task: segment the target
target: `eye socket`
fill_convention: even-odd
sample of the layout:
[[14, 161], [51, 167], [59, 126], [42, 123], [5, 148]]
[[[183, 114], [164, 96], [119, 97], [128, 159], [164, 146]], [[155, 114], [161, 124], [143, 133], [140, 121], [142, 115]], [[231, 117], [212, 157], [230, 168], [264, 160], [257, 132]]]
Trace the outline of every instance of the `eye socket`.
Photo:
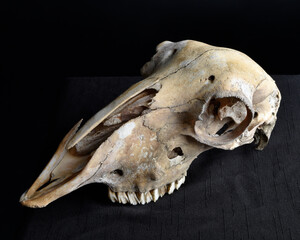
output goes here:
[[118, 176], [123, 176], [123, 171], [121, 169], [117, 169], [113, 171], [112, 170], [111, 174], [120, 175]]

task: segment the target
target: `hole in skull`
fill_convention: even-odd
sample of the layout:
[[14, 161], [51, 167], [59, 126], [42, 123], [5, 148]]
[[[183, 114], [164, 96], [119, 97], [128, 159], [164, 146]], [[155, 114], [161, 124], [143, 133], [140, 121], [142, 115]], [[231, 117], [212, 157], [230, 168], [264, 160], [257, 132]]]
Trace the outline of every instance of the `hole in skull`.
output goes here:
[[212, 82], [215, 80], [215, 76], [214, 75], [210, 75], [212, 76], [209, 76], [208, 80]]
[[47, 182], [38, 188], [36, 191], [40, 191], [42, 189], [46, 187], [52, 183], [58, 180], [59, 178], [52, 180], [51, 179]]
[[175, 148], [166, 155], [169, 157], [167, 158], [172, 159], [178, 156], [182, 156], [184, 155], [182, 149], [179, 147], [177, 147]]
[[152, 173], [149, 175], [150, 179], [150, 180], [154, 181], [158, 180], [157, 179], [154, 173]]
[[177, 51], [176, 47], [173, 51], [172, 55], [174, 55]]
[[258, 117], [258, 113], [256, 112], [255, 111], [254, 118], [257, 118]]
[[112, 135], [114, 131], [130, 120], [137, 117], [142, 115], [144, 111], [148, 110], [151, 111], [150, 106], [153, 99], [158, 92], [156, 89], [147, 89], [130, 99], [122, 106], [117, 109], [112, 113], [103, 121], [86, 135], [82, 140], [75, 145], [73, 150], [73, 154], [82, 155], [86, 155], [97, 149], [104, 141]]
[[227, 124], [222, 125], [224, 126], [216, 132], [216, 135], [220, 135], [219, 136], [223, 134], [229, 127], [229, 124], [225, 123]]
[[123, 176], [123, 171], [121, 169], [117, 169], [113, 171], [112, 170], [111, 174], [120, 175], [118, 176]]
[[217, 114], [218, 116], [218, 110], [221, 104], [220, 101], [215, 100], [217, 99], [212, 99], [210, 105], [209, 104], [209, 109], [208, 109], [210, 113], [216, 116]]

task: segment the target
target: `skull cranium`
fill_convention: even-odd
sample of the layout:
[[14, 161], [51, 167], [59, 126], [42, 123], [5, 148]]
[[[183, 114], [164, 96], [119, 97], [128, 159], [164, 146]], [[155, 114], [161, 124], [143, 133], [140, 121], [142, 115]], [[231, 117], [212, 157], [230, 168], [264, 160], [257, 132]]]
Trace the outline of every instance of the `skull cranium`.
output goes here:
[[23, 205], [31, 207], [43, 207], [60, 197], [90, 183], [96, 182], [108, 184], [109, 190], [109, 198], [114, 202], [137, 204], [155, 201], [166, 193], [171, 194], [183, 184], [189, 166], [198, 155], [211, 148], [232, 149], [251, 142], [255, 139], [258, 144], [258, 149], [263, 149], [266, 145], [276, 121], [276, 116], [281, 98], [280, 93], [274, 81], [262, 68], [246, 55], [235, 50], [208, 45], [197, 41], [187, 40], [175, 43], [166, 41], [158, 45], [157, 52], [142, 69], [144, 80], [134, 85], [88, 121], [78, 130], [80, 123], [76, 124], [62, 141], [53, 157], [29, 190], [22, 195], [20, 200]]

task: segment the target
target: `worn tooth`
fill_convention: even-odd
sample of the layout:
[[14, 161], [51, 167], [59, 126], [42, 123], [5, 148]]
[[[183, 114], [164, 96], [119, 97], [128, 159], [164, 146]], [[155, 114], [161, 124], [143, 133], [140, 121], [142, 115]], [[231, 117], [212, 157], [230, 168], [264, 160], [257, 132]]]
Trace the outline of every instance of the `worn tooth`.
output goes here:
[[140, 203], [139, 198], [137, 196], [136, 192], [133, 192], [134, 196], [135, 199], [138, 204]]
[[136, 194], [138, 199], [140, 203], [144, 205], [146, 202], [146, 200], [145, 193], [138, 192], [137, 194]]
[[119, 203], [121, 203], [126, 204], [128, 201], [128, 196], [127, 198], [126, 192], [118, 192], [117, 194]]
[[114, 202], [118, 201], [118, 199], [115, 192], [113, 192], [109, 187], [108, 190], [108, 195], [111, 201]]
[[150, 192], [152, 196], [153, 201], [156, 202], [159, 197], [159, 190], [158, 189], [154, 189], [150, 191]]
[[140, 202], [138, 198], [135, 193], [136, 192], [128, 192], [127, 195], [130, 203], [134, 205], [136, 205]]
[[187, 171], [185, 171], [184, 174], [185, 178], [187, 175]]
[[171, 182], [173, 183], [168, 184], [167, 189], [168, 194], [172, 194], [174, 192], [175, 188], [175, 182]]
[[159, 188], [159, 195], [160, 197], [164, 196], [167, 190], [167, 186], [165, 185]]
[[176, 180], [175, 185], [176, 189], [178, 190], [180, 187], [185, 181], [185, 176], [184, 176], [178, 180]]
[[152, 196], [150, 192], [146, 192], [145, 194], [146, 202], [148, 203], [152, 201]]

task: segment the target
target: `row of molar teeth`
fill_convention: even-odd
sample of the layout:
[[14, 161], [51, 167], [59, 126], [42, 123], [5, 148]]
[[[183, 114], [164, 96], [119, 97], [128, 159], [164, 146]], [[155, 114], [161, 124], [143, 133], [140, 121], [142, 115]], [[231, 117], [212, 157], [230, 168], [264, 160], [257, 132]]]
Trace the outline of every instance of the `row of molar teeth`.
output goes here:
[[184, 176], [180, 178], [180, 179], [166, 185], [157, 189], [154, 189], [147, 192], [142, 193], [140, 192], [115, 192], [108, 188], [108, 193], [109, 197], [112, 202], [118, 202], [124, 204], [129, 203], [133, 205], [142, 204], [148, 203], [152, 201], [156, 202], [157, 201], [159, 197], [161, 197], [165, 195], [165, 193], [172, 194], [176, 188], [178, 190], [180, 187], [185, 181], [185, 176]]

